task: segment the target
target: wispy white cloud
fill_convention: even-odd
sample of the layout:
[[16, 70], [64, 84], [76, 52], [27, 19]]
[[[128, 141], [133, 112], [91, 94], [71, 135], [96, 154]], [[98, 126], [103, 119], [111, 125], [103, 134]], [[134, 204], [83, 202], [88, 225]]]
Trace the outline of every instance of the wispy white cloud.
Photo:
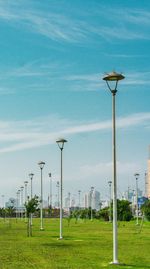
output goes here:
[[[38, 147], [52, 143], [54, 143], [57, 138], [63, 136], [67, 137], [83, 133], [87, 133], [99, 131], [110, 130], [111, 128], [111, 121], [106, 121], [102, 122], [79, 124], [70, 122], [70, 121], [56, 117], [49, 117], [32, 120], [34, 121], [14, 122], [0, 122], [0, 141], [3, 141], [4, 146], [0, 148], [0, 153], [16, 151], [25, 149]], [[130, 128], [136, 126], [149, 126], [150, 117], [150, 113], [138, 113], [140, 114], [135, 114], [120, 118], [117, 119], [117, 128]], [[49, 126], [51, 126], [51, 130], [50, 131]], [[48, 123], [51, 122], [51, 124]]]
[[[106, 175], [109, 179], [112, 173], [112, 162], [99, 162], [101, 163], [91, 164], [87, 164], [80, 167], [80, 171], [82, 174], [82, 176], [87, 178], [88, 177], [101, 175], [99, 176], [103, 177], [103, 175], [105, 179]], [[117, 168], [118, 174], [119, 176], [123, 175], [127, 175], [129, 174], [134, 175], [135, 171], [139, 171], [140, 169], [139, 164], [135, 163], [121, 162], [117, 162]]]
[[[122, 10], [118, 8], [112, 9], [107, 8], [107, 14], [104, 6], [99, 4], [94, 7], [92, 11], [87, 8], [86, 12], [80, 12], [78, 19], [71, 14], [64, 12], [60, 13], [54, 9], [56, 8], [50, 9], [40, 10], [36, 2], [27, 2], [27, 4], [23, 1], [0, 1], [0, 19], [8, 22], [17, 27], [21, 27], [27, 29], [31, 32], [37, 33], [51, 39], [51, 40], [65, 42], [78, 43], [85, 42], [85, 40], [93, 39], [93, 34], [107, 40], [116, 39], [126, 40], [141, 39], [150, 39], [149, 34], [149, 28], [143, 31], [143, 25], [150, 26], [150, 12], [143, 10], [138, 9], [130, 10], [128, 9]], [[93, 23], [93, 16], [97, 16], [99, 23]], [[117, 25], [117, 27], [112, 27], [112, 25]], [[106, 21], [106, 14], [108, 15]], [[107, 23], [110, 21], [110, 24]]]

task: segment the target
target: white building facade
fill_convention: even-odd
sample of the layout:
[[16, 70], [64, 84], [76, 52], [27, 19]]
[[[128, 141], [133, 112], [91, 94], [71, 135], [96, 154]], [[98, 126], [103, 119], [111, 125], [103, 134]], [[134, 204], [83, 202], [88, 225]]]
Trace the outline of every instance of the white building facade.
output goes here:
[[87, 208], [92, 207], [92, 209], [94, 209], [99, 210], [100, 208], [100, 192], [99, 192], [95, 190], [91, 191], [90, 191], [84, 194], [83, 205], [84, 203], [84, 208]]

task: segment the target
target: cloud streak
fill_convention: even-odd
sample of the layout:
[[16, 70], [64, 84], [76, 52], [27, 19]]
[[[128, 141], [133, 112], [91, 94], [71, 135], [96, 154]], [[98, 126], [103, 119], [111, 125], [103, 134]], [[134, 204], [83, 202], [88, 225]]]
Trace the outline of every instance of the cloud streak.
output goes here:
[[[32, 2], [27, 1], [26, 3], [23, 1], [20, 3], [14, 0], [15, 1], [0, 1], [0, 19], [9, 23], [17, 27], [21, 27], [37, 34], [39, 34], [57, 42], [78, 43], [85, 43], [86, 40], [94, 40], [94, 35], [103, 39], [109, 41], [113, 39], [128, 40], [138, 39], [141, 40], [145, 39], [149, 40], [150, 12], [136, 9], [132, 10], [126, 9], [122, 11], [118, 7], [114, 9], [109, 9], [107, 6], [107, 12], [108, 16], [106, 21], [106, 8], [102, 5], [97, 4], [97, 6], [91, 10], [87, 8], [85, 13], [80, 11], [79, 16], [76, 20], [74, 17], [74, 12], [76, 13], [75, 5], [72, 5], [72, 13], [67, 13], [63, 9], [60, 15], [55, 6], [51, 4], [51, 9], [42, 11], [40, 9], [36, 2]], [[100, 23], [94, 24], [93, 21], [93, 16], [97, 16], [98, 22], [100, 18], [103, 23], [99, 24]], [[111, 26], [107, 25], [110, 19]], [[112, 25], [117, 25], [117, 27], [112, 28]], [[143, 28], [147, 26], [148, 26], [144, 31]], [[121, 16], [121, 21], [119, 24], [120, 18]]]
[[[111, 130], [112, 124], [110, 120], [102, 122], [79, 124], [72, 123], [66, 120], [54, 117], [52, 124], [52, 116], [50, 121], [48, 116], [45, 118], [37, 119], [37, 124], [35, 118], [33, 121], [17, 122], [0, 122], [0, 141], [6, 144], [0, 148], [0, 153], [10, 152], [40, 147], [44, 145], [53, 144], [57, 138], [63, 136], [68, 137], [80, 134], [101, 131], [99, 132]], [[135, 126], [149, 126], [150, 117], [150, 113], [139, 113], [137, 114], [130, 115], [126, 117], [122, 117], [117, 119], [117, 129], [126, 128], [131, 128]], [[54, 129], [49, 130], [47, 126], [49, 126], [49, 121]]]

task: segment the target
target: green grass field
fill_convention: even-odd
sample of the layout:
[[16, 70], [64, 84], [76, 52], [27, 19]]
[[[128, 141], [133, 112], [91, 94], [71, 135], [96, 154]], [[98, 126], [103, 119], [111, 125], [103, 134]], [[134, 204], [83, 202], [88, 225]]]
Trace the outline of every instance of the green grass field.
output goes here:
[[44, 219], [44, 231], [39, 231], [40, 219], [33, 219], [33, 237], [27, 237], [26, 226], [25, 221], [12, 219], [12, 221], [0, 219], [0, 269], [54, 269], [58, 268], [73, 269], [122, 268], [150, 268], [150, 223], [144, 222], [141, 230], [135, 224], [135, 222], [128, 222], [130, 223], [120, 222], [118, 225], [119, 261], [125, 265], [109, 265], [112, 259], [112, 224], [95, 220], [92, 222], [89, 220], [85, 222], [80, 219], [76, 225], [75, 220], [71, 220], [70, 227], [65, 219], [63, 225], [63, 230], [64, 240], [58, 240], [59, 234], [59, 219]]

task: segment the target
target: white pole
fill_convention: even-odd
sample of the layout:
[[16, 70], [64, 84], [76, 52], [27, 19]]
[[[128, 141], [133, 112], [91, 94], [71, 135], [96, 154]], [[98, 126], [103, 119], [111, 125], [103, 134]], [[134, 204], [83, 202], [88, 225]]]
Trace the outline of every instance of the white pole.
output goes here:
[[40, 214], [40, 230], [43, 230], [43, 188], [42, 175], [42, 167], [41, 169], [41, 201]]
[[62, 218], [62, 214], [63, 200], [63, 193], [62, 178], [62, 154], [63, 148], [61, 148], [61, 175], [60, 190], [60, 239], [62, 239], [63, 238], [62, 233], [63, 227]]

